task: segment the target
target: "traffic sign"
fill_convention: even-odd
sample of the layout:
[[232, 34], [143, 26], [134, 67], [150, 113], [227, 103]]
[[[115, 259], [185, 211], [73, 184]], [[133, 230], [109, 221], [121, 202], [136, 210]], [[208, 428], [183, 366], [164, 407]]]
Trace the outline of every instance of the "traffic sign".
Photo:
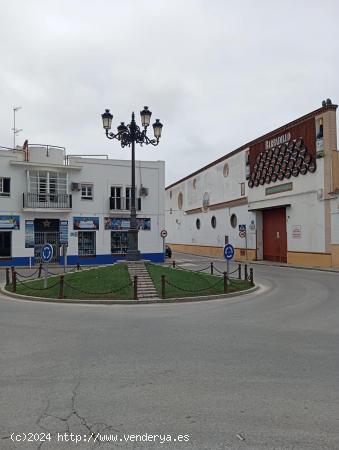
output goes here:
[[224, 248], [224, 256], [227, 261], [231, 260], [233, 258], [234, 254], [234, 247], [230, 244], [226, 244]]
[[53, 256], [53, 248], [51, 244], [47, 243], [42, 247], [41, 254], [42, 260], [45, 264], [46, 263], [50, 262]]
[[246, 237], [246, 226], [245, 224], [243, 225], [239, 225], [239, 236], [242, 238]]
[[161, 233], [160, 232], [162, 238], [165, 238], [167, 235], [168, 234], [166, 230], [162, 230]]

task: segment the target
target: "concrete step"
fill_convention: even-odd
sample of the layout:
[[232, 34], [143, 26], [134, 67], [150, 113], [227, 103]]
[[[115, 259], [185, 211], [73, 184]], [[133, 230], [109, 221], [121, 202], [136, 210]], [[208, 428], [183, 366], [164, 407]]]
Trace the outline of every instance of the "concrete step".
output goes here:
[[129, 273], [144, 275], [147, 276], [145, 275], [149, 276], [148, 272], [144, 272], [136, 270], [130, 270]]
[[134, 281], [134, 276], [138, 277], [137, 283], [138, 285], [138, 299], [154, 298], [158, 298], [158, 295], [151, 278], [146, 268], [144, 263], [132, 263], [128, 265], [128, 269], [131, 281]]
[[153, 295], [157, 296], [158, 295], [156, 291], [152, 291], [146, 292], [148, 291], [143, 292], [139, 292], [138, 290], [138, 296], [153, 296]]
[[138, 286], [138, 291], [151, 291], [149, 290], [154, 291], [155, 291], [157, 290], [153, 287], [155, 286], [142, 286], [144, 287]]

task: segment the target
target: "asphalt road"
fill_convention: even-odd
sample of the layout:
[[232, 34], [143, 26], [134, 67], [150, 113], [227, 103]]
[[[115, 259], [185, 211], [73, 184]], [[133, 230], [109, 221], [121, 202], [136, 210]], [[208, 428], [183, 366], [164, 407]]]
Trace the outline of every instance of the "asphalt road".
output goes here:
[[[255, 279], [263, 286], [259, 292], [234, 299], [195, 303], [134, 306], [107, 306], [48, 304], [0, 298], [0, 449], [83, 449], [87, 448], [158, 449], [339, 449], [339, 273], [332, 273], [255, 265]], [[174, 256], [187, 268], [195, 270], [207, 265], [210, 260], [186, 255]], [[23, 432], [32, 440], [51, 435], [51, 442], [11, 442], [11, 433], [24, 440]], [[125, 442], [139, 433], [144, 441], [152, 435], [163, 435], [154, 442]], [[106, 443], [100, 442], [105, 436], [122, 441]], [[81, 439], [78, 443], [61, 442], [70, 437]], [[217, 266], [221, 271], [226, 266], [220, 261]], [[173, 442], [161, 444], [165, 436]]]

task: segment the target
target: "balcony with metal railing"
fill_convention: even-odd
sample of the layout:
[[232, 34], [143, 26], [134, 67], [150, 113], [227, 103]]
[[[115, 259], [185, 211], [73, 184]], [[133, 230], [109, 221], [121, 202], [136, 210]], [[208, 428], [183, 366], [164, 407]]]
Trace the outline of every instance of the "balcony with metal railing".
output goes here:
[[24, 192], [23, 195], [23, 209], [31, 208], [60, 209], [72, 209], [72, 194], [48, 193], [36, 193]]
[[[131, 207], [131, 198], [129, 197], [111, 197], [109, 198], [110, 210], [115, 211], [130, 211]], [[140, 197], [135, 199], [136, 201], [136, 210], [139, 211], [141, 210], [141, 199]]]

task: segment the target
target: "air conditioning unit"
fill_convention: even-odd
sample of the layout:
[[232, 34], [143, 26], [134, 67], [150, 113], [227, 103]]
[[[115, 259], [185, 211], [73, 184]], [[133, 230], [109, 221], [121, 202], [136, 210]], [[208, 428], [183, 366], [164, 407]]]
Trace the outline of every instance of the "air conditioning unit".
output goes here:
[[80, 183], [72, 182], [71, 185], [71, 190], [74, 191], [80, 191]]
[[148, 196], [149, 192], [149, 189], [145, 187], [141, 187], [139, 191], [139, 195], [143, 197], [144, 197]]

